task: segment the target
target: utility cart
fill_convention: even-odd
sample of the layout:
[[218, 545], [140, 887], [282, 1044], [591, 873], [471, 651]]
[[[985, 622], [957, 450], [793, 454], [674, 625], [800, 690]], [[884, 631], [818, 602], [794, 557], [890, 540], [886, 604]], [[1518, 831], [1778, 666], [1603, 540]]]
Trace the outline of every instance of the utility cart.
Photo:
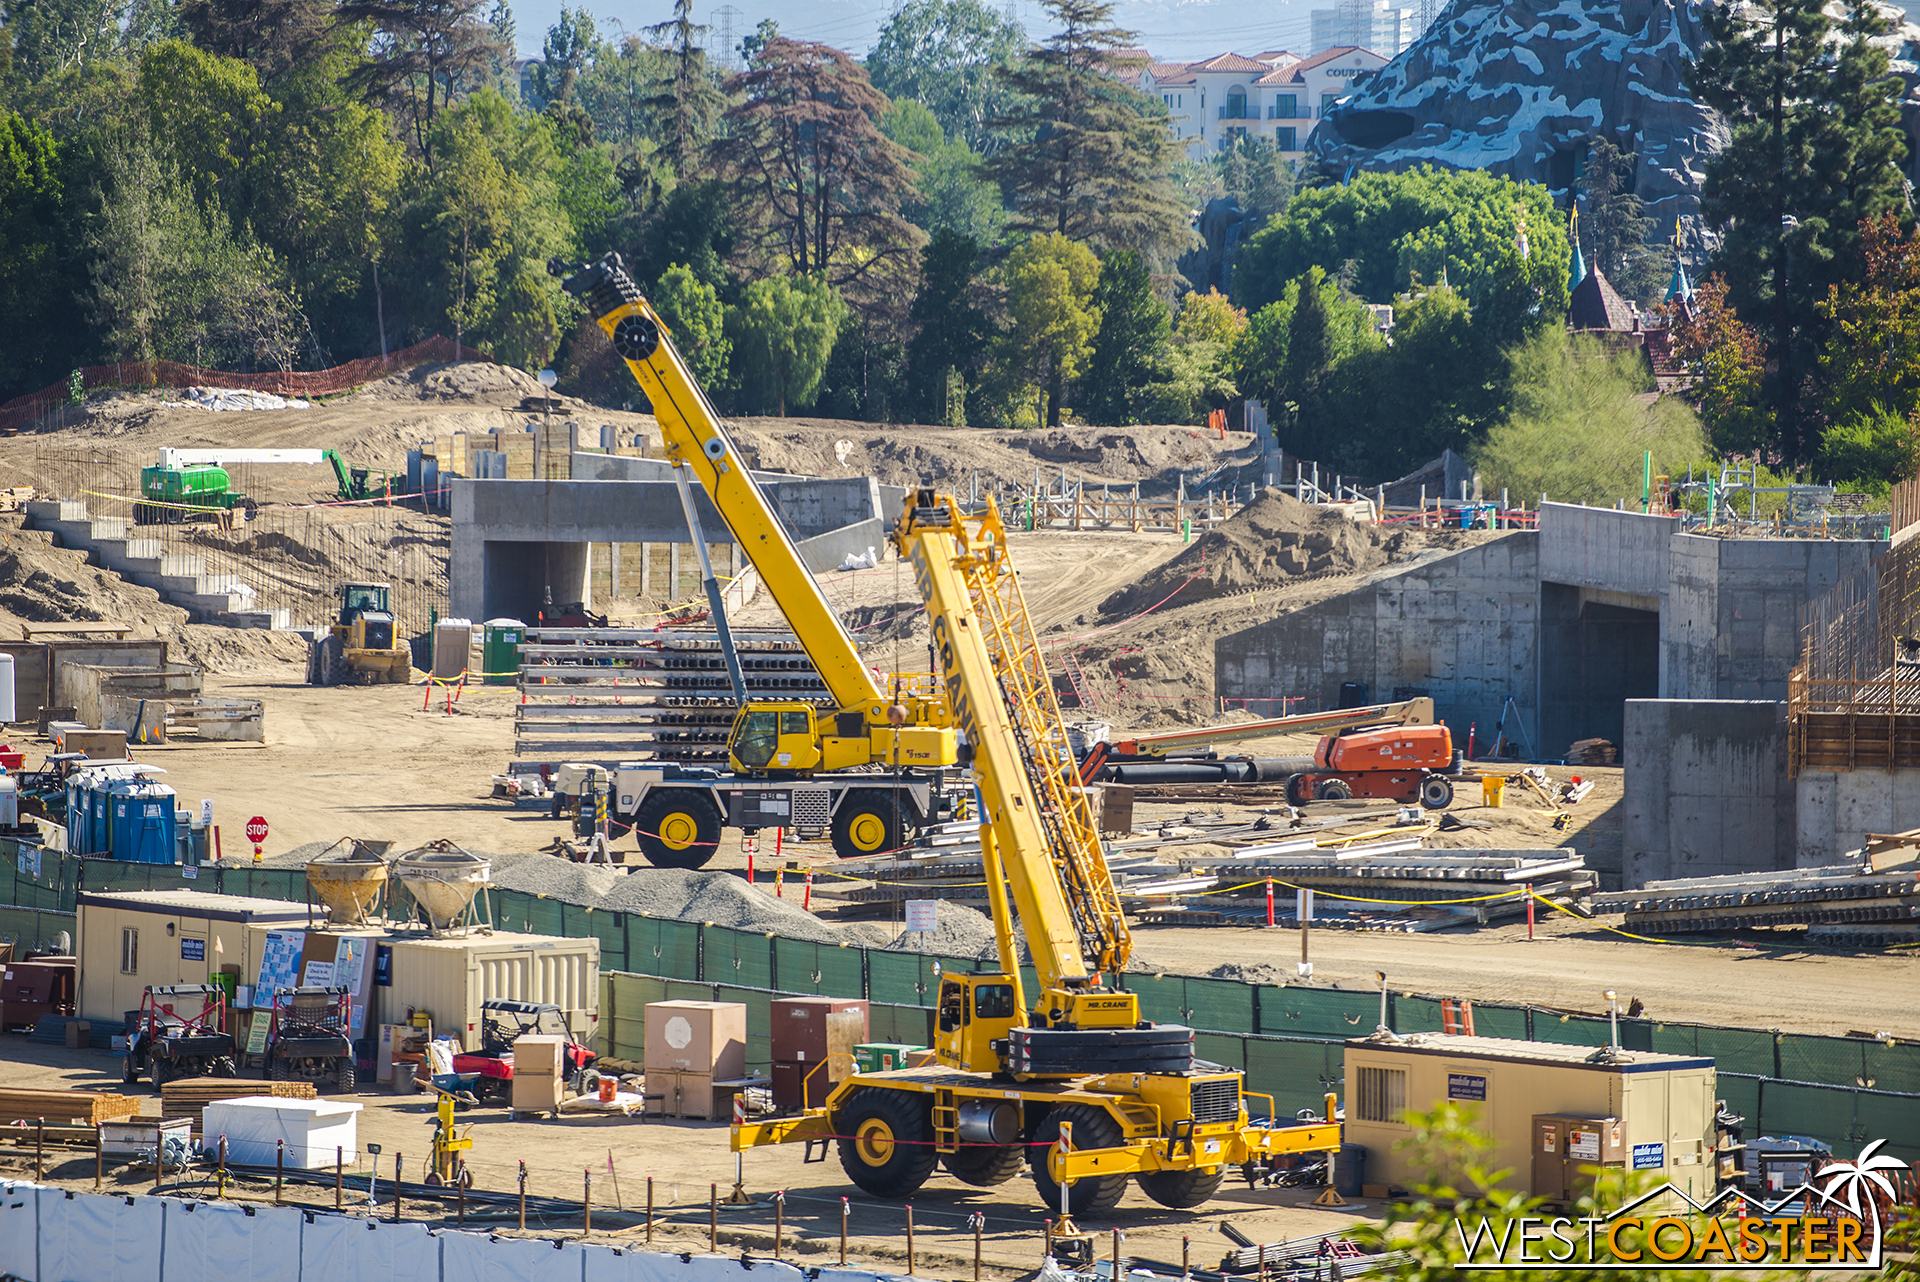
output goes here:
[[305, 1079], [317, 1083], [330, 1079], [339, 1093], [353, 1093], [356, 1088], [356, 1063], [351, 1041], [351, 991], [343, 986], [307, 986], [277, 991], [273, 996], [266, 1054], [268, 1075], [273, 1080]]
[[235, 1043], [229, 1028], [225, 990], [215, 985], [148, 986], [144, 991], [140, 1011], [130, 1013], [127, 1050], [123, 1068], [123, 1081], [134, 1085], [144, 1070], [148, 1075], [157, 1093], [167, 1080], [207, 1075], [235, 1077]]

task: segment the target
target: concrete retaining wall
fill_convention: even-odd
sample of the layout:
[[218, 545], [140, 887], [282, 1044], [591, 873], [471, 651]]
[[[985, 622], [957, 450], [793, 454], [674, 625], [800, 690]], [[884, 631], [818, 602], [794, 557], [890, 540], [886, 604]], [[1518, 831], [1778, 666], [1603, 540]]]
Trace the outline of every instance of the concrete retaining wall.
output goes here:
[[1552, 503], [1540, 507], [1540, 579], [1553, 583], [1634, 595], [1652, 599], [1664, 596], [1668, 586], [1668, 545], [1681, 526], [1679, 519]]
[[1625, 703], [1623, 755], [1625, 766], [1622, 880], [1628, 890], [1654, 880], [1776, 870], [1796, 866], [1796, 796], [1787, 771], [1785, 705], [1768, 701], [1634, 699]]
[[1526, 735], [1538, 743], [1534, 705], [1538, 539], [1532, 532], [1516, 532], [1481, 546], [1428, 559], [1402, 569], [1369, 576], [1353, 591], [1223, 638], [1216, 643], [1217, 690], [1225, 698], [1256, 700], [1305, 695], [1304, 711], [1337, 706], [1342, 682], [1366, 682], [1371, 700], [1386, 701], [1406, 689], [1430, 694], [1463, 749], [1470, 724], [1477, 723], [1481, 742], [1491, 741], [1508, 695], [1514, 696]]
[[1863, 849], [1866, 833], [1897, 833], [1920, 827], [1920, 770], [1863, 769], [1850, 771], [1802, 771], [1796, 780], [1798, 863], [1802, 867], [1836, 863], [1846, 858], [1848, 852]]

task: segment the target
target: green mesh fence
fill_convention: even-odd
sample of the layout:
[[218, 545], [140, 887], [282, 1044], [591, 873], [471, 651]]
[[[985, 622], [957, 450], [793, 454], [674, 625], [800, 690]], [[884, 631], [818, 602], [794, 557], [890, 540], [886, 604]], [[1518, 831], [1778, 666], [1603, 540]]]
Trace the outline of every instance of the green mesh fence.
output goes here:
[[54, 951], [57, 937], [64, 931], [77, 947], [77, 927], [75, 914], [17, 906], [0, 906], [0, 942], [12, 943], [20, 954], [29, 951]]
[[771, 1045], [770, 1034], [772, 993], [726, 985], [715, 985], [713, 1000], [742, 1004], [745, 1008], [747, 1034], [746, 1055], [746, 1066], [749, 1073], [766, 1074], [771, 1069]]
[[772, 987], [772, 941], [765, 935], [731, 930], [707, 925], [703, 931], [703, 954], [701, 978], [712, 983], [764, 989]]
[[1904, 1043], [1885, 1045], [1879, 1042], [1863, 1042], [1861, 1046], [1865, 1077], [1870, 1085], [1884, 1091], [1920, 1094], [1920, 1044]]
[[1559, 1044], [1601, 1047], [1609, 1044], [1611, 1035], [1608, 1020], [1536, 1010], [1533, 1015], [1533, 1040]]
[[929, 1006], [932, 1000], [928, 994], [938, 987], [931, 982], [930, 959], [915, 954], [868, 950], [869, 997], [873, 1001], [900, 1005]]
[[1258, 994], [1259, 1034], [1280, 1036], [1341, 1039], [1370, 1034], [1378, 1022], [1378, 994], [1326, 989], [1261, 986]]
[[[1321, 1112], [1326, 1092], [1332, 1090], [1342, 1094], [1344, 1048], [1338, 1043], [1319, 1040], [1248, 1037], [1244, 1039], [1246, 1091], [1273, 1097], [1277, 1117], [1291, 1120], [1302, 1108]], [[1264, 1115], [1268, 1106], [1265, 1100], [1248, 1100], [1249, 1111]]]

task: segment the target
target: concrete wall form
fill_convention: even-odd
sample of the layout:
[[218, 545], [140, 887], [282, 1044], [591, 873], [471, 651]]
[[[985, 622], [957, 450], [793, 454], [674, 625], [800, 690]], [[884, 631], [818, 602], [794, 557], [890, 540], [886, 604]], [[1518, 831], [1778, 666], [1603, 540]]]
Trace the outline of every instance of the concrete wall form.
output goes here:
[[1638, 888], [1649, 881], [1788, 869], [1796, 865], [1796, 796], [1787, 771], [1785, 704], [1767, 701], [1634, 699], [1625, 704], [1622, 880], [1625, 888]]

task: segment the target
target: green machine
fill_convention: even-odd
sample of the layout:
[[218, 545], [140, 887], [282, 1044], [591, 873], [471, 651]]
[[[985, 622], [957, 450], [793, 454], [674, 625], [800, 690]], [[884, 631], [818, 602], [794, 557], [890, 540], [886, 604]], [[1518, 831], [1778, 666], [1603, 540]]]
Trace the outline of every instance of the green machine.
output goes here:
[[223, 467], [210, 464], [149, 466], [141, 470], [141, 494], [144, 501], [135, 504], [134, 521], [140, 525], [179, 523], [199, 516], [226, 513], [239, 509], [250, 513], [258, 506], [253, 500], [232, 490], [230, 475]]
[[336, 450], [323, 450], [323, 458], [332, 465], [336, 480], [338, 498], [345, 501], [355, 501], [399, 496], [405, 493], [406, 478], [402, 476], [374, 476], [369, 468], [349, 468]]

